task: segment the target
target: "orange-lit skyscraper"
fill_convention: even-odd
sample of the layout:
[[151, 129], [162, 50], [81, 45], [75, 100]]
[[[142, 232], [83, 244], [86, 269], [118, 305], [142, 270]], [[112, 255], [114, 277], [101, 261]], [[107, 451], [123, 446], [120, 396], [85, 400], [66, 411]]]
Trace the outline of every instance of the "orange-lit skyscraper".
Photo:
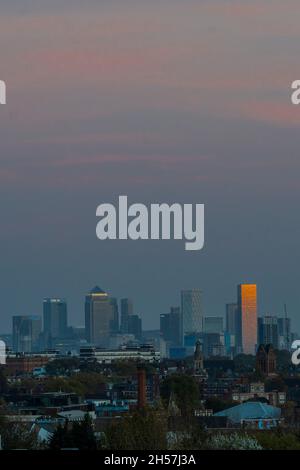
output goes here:
[[238, 305], [241, 327], [241, 340], [243, 353], [248, 354], [255, 354], [255, 349], [257, 342], [257, 288], [256, 284], [239, 284], [238, 287]]

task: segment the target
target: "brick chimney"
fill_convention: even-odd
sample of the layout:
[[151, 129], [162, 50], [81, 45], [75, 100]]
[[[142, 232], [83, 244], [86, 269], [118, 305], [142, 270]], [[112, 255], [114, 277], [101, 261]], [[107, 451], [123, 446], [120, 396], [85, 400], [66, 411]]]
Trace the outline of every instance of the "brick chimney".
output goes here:
[[138, 409], [141, 409], [145, 407], [147, 399], [146, 396], [146, 374], [144, 369], [143, 368], [139, 368], [137, 372], [138, 384]]

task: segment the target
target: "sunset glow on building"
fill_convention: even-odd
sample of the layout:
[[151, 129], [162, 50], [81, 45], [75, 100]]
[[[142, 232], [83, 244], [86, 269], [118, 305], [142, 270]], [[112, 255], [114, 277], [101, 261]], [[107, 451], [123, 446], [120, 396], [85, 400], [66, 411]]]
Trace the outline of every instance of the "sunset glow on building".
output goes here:
[[256, 284], [239, 284], [238, 287], [238, 305], [241, 323], [242, 349], [244, 354], [254, 354], [257, 341], [257, 288]]

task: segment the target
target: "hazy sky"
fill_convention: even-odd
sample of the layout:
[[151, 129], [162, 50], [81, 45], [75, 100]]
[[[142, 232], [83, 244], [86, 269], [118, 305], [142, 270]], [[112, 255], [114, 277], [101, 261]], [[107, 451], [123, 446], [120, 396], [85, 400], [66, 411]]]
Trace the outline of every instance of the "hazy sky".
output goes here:
[[[43, 296], [67, 297], [71, 324], [84, 324], [83, 305], [85, 293], [97, 283], [116, 297], [130, 296], [134, 299], [136, 313], [142, 314], [146, 329], [159, 326], [159, 314], [178, 304], [181, 288], [199, 287], [203, 290], [205, 314], [223, 315], [226, 302], [235, 301], [237, 283], [248, 281], [258, 283], [259, 313], [282, 314], [284, 301], [296, 327], [300, 330], [299, 254], [300, 232], [299, 212], [300, 188], [300, 107], [291, 106], [290, 83], [299, 78], [300, 0], [184, 0], [0, 0], [0, 78], [7, 83], [7, 106], [0, 106], [0, 174], [1, 256], [0, 283], [1, 309], [0, 330], [5, 333], [11, 329], [11, 316], [15, 314], [41, 314]], [[130, 202], [204, 203], [206, 208], [206, 246], [201, 252], [186, 252], [181, 241], [122, 241], [100, 242], [95, 235], [97, 204], [116, 201], [119, 194], [127, 194]]]

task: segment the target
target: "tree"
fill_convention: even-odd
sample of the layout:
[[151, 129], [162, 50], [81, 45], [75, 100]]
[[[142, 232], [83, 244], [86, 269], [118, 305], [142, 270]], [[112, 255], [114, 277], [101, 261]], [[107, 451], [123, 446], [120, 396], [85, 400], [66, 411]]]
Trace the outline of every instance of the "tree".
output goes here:
[[82, 421], [73, 423], [71, 427], [67, 420], [63, 426], [60, 424], [56, 429], [53, 435], [50, 440], [49, 445], [50, 450], [59, 450], [63, 448], [72, 448], [82, 450], [94, 450], [97, 448], [97, 444], [90, 416], [87, 413]]
[[77, 357], [69, 357], [71, 358], [66, 358], [56, 359], [47, 363], [45, 367], [46, 371], [47, 374], [52, 375], [67, 375], [71, 374], [75, 370], [79, 369], [80, 365], [80, 359]]
[[105, 433], [105, 443], [102, 445], [109, 450], [163, 450], [167, 449], [167, 418], [165, 412], [162, 410], [147, 409], [136, 412], [132, 415], [117, 419], [109, 426]]
[[70, 444], [68, 425], [68, 424], [67, 420], [64, 425], [59, 424], [52, 436], [49, 442], [49, 446], [50, 450], [60, 450], [63, 448], [73, 447]]
[[264, 449], [269, 450], [300, 450], [300, 441], [298, 433], [287, 432], [279, 428], [274, 431], [261, 431], [254, 433], [255, 437], [259, 443]]
[[286, 350], [275, 350], [276, 355], [277, 371], [285, 374], [289, 372], [292, 369], [296, 367], [292, 365], [291, 360], [291, 352]]
[[169, 444], [170, 448], [178, 450], [200, 450], [205, 448], [206, 443], [209, 436], [203, 425], [200, 424], [197, 419], [192, 419], [189, 423], [185, 423], [185, 428], [183, 432], [179, 433], [173, 433], [172, 437], [173, 439], [173, 444], [171, 439], [169, 439]]
[[7, 379], [5, 375], [4, 371], [2, 367], [0, 367], [0, 393], [1, 395], [7, 393], [8, 388]]
[[200, 399], [199, 392], [199, 388], [197, 383], [194, 377], [181, 374], [174, 375], [169, 376], [162, 382], [160, 390], [162, 399], [164, 400], [166, 407], [169, 401], [171, 393], [173, 392], [175, 397], [176, 403], [181, 411], [182, 416], [185, 416], [193, 414], [193, 412], [199, 405]]
[[263, 448], [255, 438], [247, 435], [243, 435], [238, 433], [234, 433], [229, 435], [219, 434], [214, 435], [208, 440], [207, 445], [207, 449], [224, 450], [262, 450]]
[[255, 356], [248, 354], [240, 354], [236, 356], [235, 356], [233, 360], [234, 362], [234, 370], [239, 373], [242, 373], [253, 372], [255, 368], [256, 360]]
[[37, 436], [24, 424], [18, 423], [13, 423], [9, 421], [3, 416], [1, 416], [0, 421], [0, 432], [3, 450], [22, 449], [29, 449], [27, 450], [37, 449], [39, 445], [38, 444]]
[[85, 416], [83, 421], [78, 423], [74, 423], [70, 434], [71, 434], [70, 438], [73, 443], [75, 447], [81, 450], [97, 450], [97, 444], [93, 428], [92, 421], [88, 413]]

